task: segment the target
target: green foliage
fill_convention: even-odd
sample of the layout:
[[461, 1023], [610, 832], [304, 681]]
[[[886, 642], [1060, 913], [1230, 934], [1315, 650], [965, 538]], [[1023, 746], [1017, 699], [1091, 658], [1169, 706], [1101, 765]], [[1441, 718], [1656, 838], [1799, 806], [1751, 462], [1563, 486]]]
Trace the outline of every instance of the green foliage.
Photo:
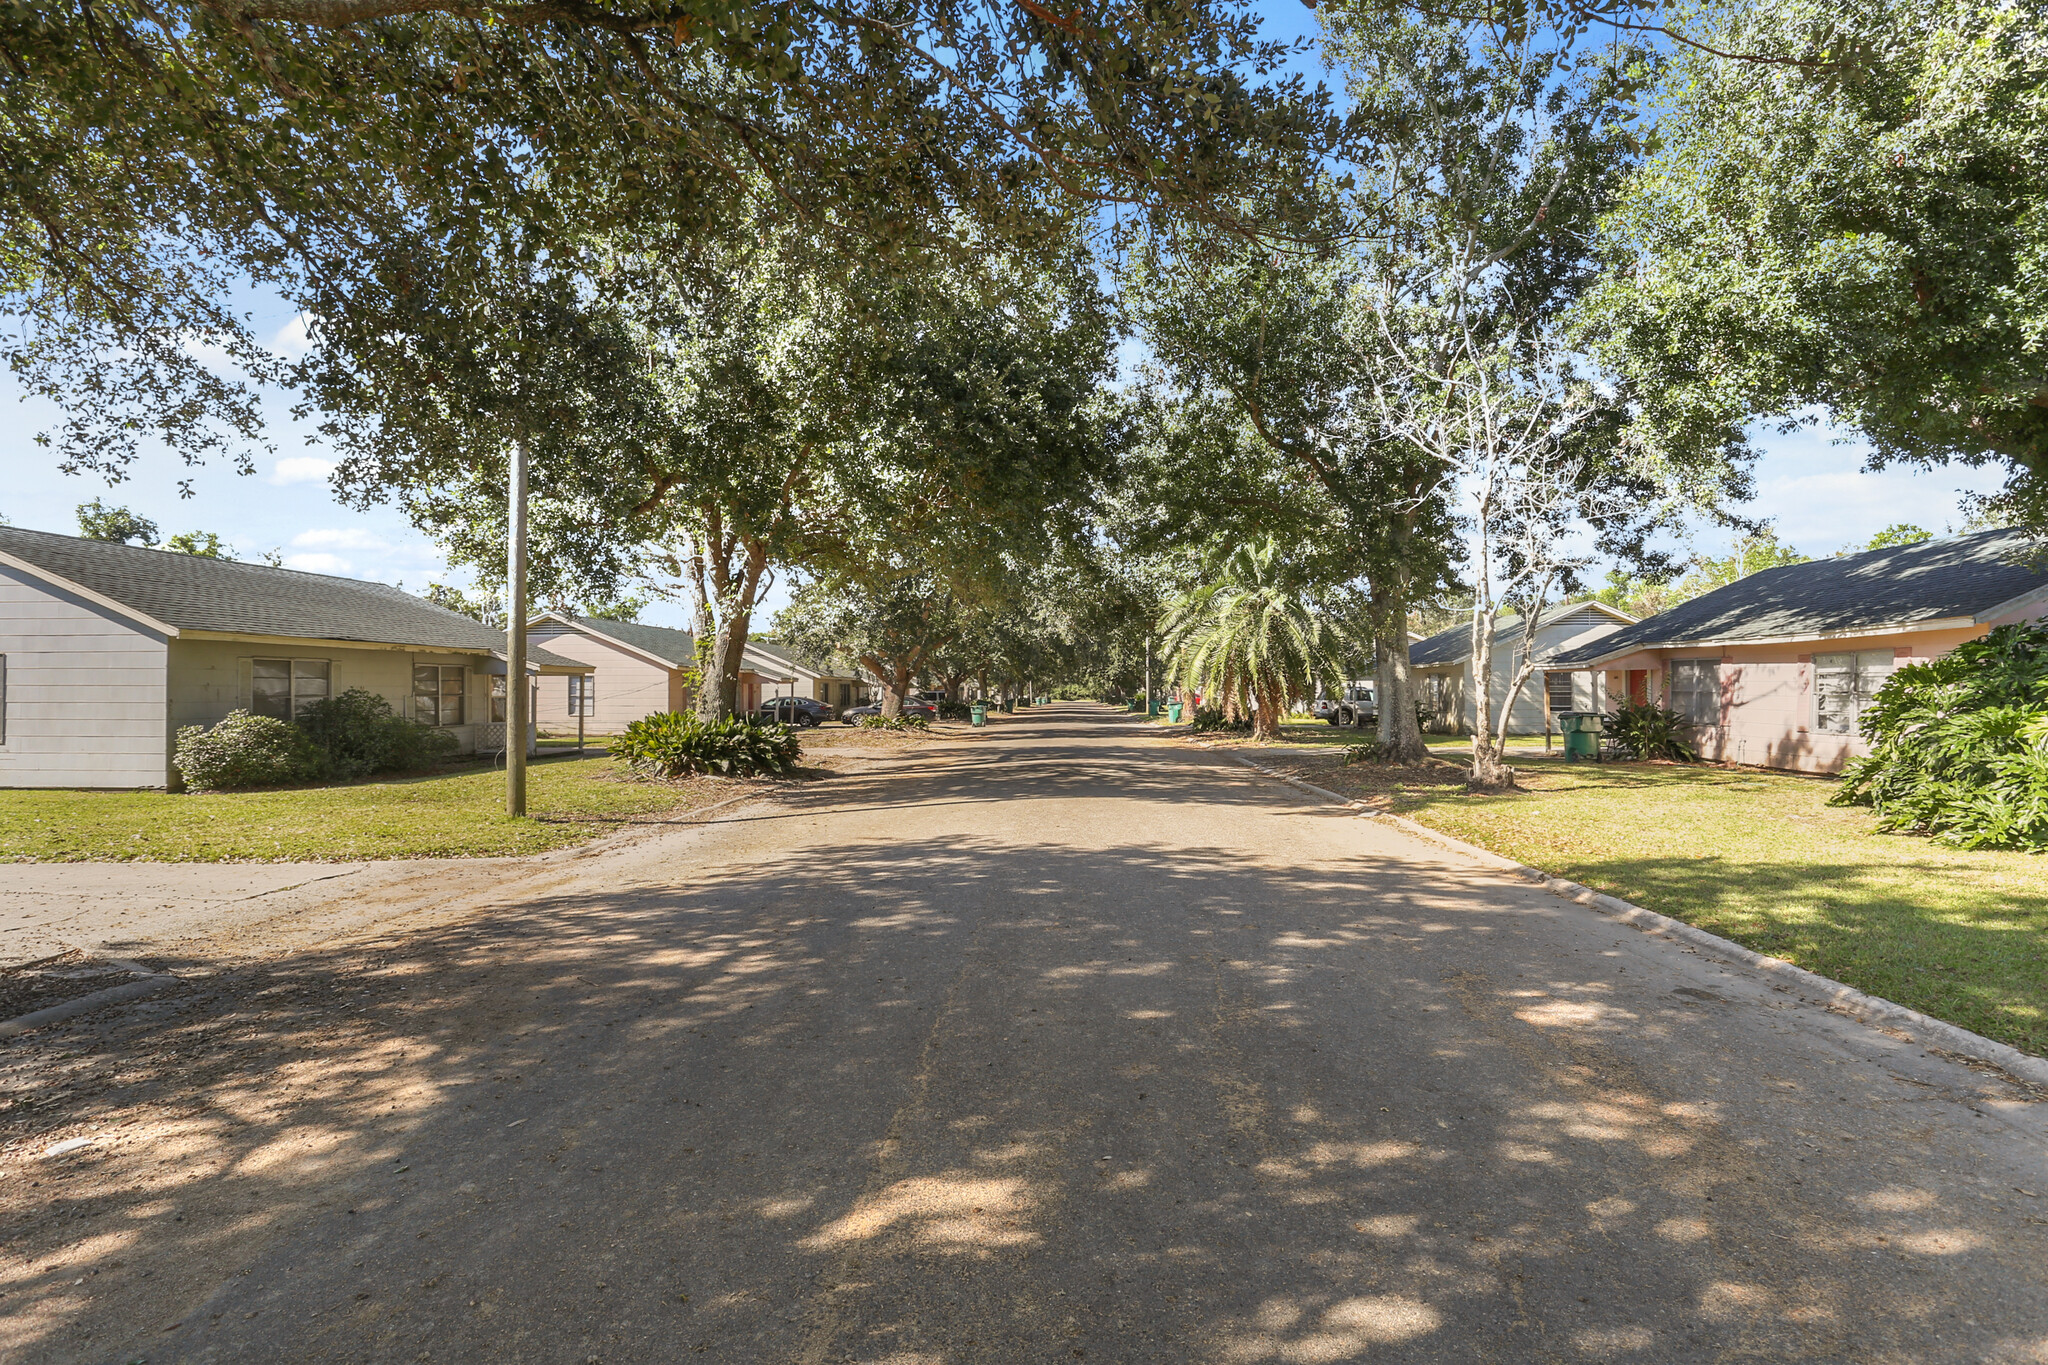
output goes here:
[[1721, 559], [1701, 558], [1695, 561], [1695, 568], [1681, 580], [1673, 592], [1673, 605], [1713, 591], [1761, 570], [1810, 562], [1811, 557], [1779, 541], [1774, 529], [1766, 528], [1762, 533], [1745, 536], [1737, 542], [1733, 554]]
[[645, 775], [669, 777], [706, 773], [735, 777], [785, 773], [793, 768], [801, 754], [800, 740], [792, 729], [778, 724], [762, 725], [748, 718], [705, 720], [689, 713], [659, 712], [634, 721], [610, 743], [609, 750], [616, 759]]
[[1933, 539], [1933, 532], [1910, 523], [1895, 523], [1875, 534], [1864, 548], [1870, 550], [1917, 544]]
[[199, 557], [217, 559], [233, 559], [233, 551], [216, 532], [205, 531], [192, 531], [174, 534], [164, 544], [163, 548], [169, 551]]
[[1861, 722], [1871, 753], [1848, 764], [1832, 804], [1873, 806], [1880, 829], [1921, 833], [1954, 847], [2048, 850], [2048, 630], [2034, 624], [2005, 625], [1936, 659], [1899, 668], [1881, 686]]
[[1382, 763], [1389, 760], [1393, 755], [1389, 747], [1375, 737], [1344, 746], [1342, 760], [1345, 765]]
[[944, 720], [965, 721], [971, 719], [971, 704], [963, 701], [942, 700], [933, 704], [938, 718]]
[[863, 728], [893, 731], [928, 731], [931, 725], [924, 716], [907, 714], [892, 716], [877, 714], [860, 717], [856, 726]]
[[107, 507], [96, 497], [91, 503], [78, 505], [76, 512], [80, 535], [84, 538], [111, 543], [138, 541], [146, 547], [158, 544], [159, 534], [157, 524], [134, 513], [125, 506]]
[[1690, 737], [1691, 722], [1680, 713], [1651, 704], [1623, 701], [1603, 722], [1605, 733], [1631, 757], [1639, 760], [1666, 759], [1682, 762], [1697, 762], [1700, 756]]
[[504, 629], [506, 618], [503, 595], [494, 589], [466, 593], [463, 589], [444, 583], [429, 583], [422, 595], [432, 603], [495, 628]]
[[1162, 652], [1169, 661], [1170, 680], [1197, 693], [1233, 699], [1241, 712], [1255, 709], [1261, 734], [1271, 735], [1294, 702], [1313, 696], [1319, 684], [1341, 684], [1342, 664], [1334, 632], [1327, 628], [1281, 558], [1275, 541], [1236, 547], [1224, 561], [1215, 580], [1185, 595], [1171, 606], [1162, 624]]
[[1249, 733], [1254, 727], [1249, 719], [1228, 719], [1224, 707], [1218, 704], [1206, 704], [1196, 708], [1190, 721], [1191, 733], [1223, 732], [1228, 733]]
[[451, 732], [398, 715], [384, 696], [354, 687], [337, 696], [308, 705], [299, 713], [296, 726], [326, 754], [329, 775], [346, 780], [383, 772], [409, 772], [430, 768], [454, 751], [458, 743]]
[[1810, 0], [1760, 0], [1751, 4], [1702, 7], [1705, 45], [1722, 53], [1792, 52], [1805, 60], [1762, 64], [1676, 48], [1658, 96], [1643, 113], [1655, 121], [1653, 152], [1601, 229], [1608, 275], [1588, 311], [1604, 354], [1642, 404], [1637, 436], [1652, 445], [1728, 436], [1758, 416], [1794, 420], [1819, 410], [1868, 437], [1878, 462], [2010, 462], [2004, 509], [2029, 525], [2048, 517], [2048, 409], [2041, 406], [2048, 299], [2041, 273], [2048, 247], [2048, 50], [2039, 3], [1988, 4], [1975, 0], [1881, 0], [1847, 7]]
[[179, 729], [173, 762], [187, 786], [200, 789], [231, 789], [314, 781], [328, 774], [328, 756], [305, 731], [283, 720], [236, 709], [213, 727], [190, 726]]

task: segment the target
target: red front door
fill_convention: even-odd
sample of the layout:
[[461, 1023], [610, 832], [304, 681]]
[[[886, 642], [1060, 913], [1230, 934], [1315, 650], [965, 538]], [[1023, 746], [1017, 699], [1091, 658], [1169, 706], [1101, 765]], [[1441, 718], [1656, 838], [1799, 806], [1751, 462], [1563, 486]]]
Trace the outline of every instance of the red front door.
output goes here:
[[1630, 702], [1640, 705], [1649, 703], [1649, 670], [1626, 670], [1626, 689]]

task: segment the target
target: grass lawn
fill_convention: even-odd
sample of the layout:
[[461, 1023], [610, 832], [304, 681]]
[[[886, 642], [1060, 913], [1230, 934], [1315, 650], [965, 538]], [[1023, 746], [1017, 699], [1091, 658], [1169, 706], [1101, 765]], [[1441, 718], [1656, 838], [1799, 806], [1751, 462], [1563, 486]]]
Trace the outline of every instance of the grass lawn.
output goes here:
[[503, 771], [475, 766], [429, 776], [388, 778], [341, 786], [231, 793], [171, 794], [152, 792], [0, 791], [0, 861], [146, 860], [169, 861], [330, 860], [529, 854], [577, 843], [625, 823], [707, 805], [746, 788], [743, 783], [701, 777], [671, 784], [624, 780], [608, 757], [540, 762], [529, 767], [529, 817], [515, 820], [502, 814]]
[[2048, 859], [2021, 853], [1951, 850], [1911, 836], [1877, 833], [1866, 810], [1829, 808], [1833, 781], [1772, 773], [1679, 765], [1527, 763], [1517, 767], [1527, 790], [1500, 796], [1468, 796], [1459, 773], [1440, 767], [1399, 770], [1347, 767], [1318, 756], [1274, 765], [1345, 794], [1376, 797], [1424, 824], [1525, 863], [1652, 909], [2037, 1055], [2048, 1055]]

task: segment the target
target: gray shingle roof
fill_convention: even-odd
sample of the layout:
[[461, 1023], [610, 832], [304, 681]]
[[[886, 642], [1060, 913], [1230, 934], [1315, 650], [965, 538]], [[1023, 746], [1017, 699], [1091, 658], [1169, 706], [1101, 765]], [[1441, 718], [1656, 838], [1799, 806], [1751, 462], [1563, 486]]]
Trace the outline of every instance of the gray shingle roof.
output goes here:
[[[0, 551], [178, 630], [404, 645], [427, 649], [504, 651], [504, 632], [385, 584], [96, 541], [11, 527], [0, 527]], [[532, 648], [528, 655], [539, 665], [577, 667], [576, 662]]]
[[819, 676], [844, 676], [835, 673], [830, 669], [796, 654], [778, 641], [751, 639], [747, 648], [756, 651], [766, 658], [787, 667], [800, 669]]
[[[1460, 663], [1470, 655], [1470, 623], [1466, 621], [1410, 645], [1411, 666], [1437, 666]], [[1579, 601], [1547, 606], [1540, 613], [1544, 627], [1552, 626], [1577, 614], [1600, 615], [1605, 613], [1600, 605]], [[1522, 622], [1518, 615], [1504, 614], [1499, 618], [1496, 634], [1497, 645], [1510, 645], [1519, 637]]]
[[629, 621], [584, 617], [562, 612], [561, 616], [586, 628], [651, 654], [672, 668], [692, 666], [695, 658], [694, 635], [689, 631]]
[[2033, 543], [2019, 531], [1994, 530], [1760, 571], [1553, 659], [1555, 664], [1588, 663], [1635, 649], [1846, 634], [1960, 618], [1970, 619], [2048, 585], [2048, 573], [2020, 562]]

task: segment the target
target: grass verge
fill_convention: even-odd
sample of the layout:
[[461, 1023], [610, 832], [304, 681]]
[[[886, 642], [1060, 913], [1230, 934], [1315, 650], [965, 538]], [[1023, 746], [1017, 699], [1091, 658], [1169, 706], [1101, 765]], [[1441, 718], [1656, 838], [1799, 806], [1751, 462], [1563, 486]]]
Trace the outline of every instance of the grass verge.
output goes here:
[[0, 860], [290, 861], [530, 854], [574, 844], [627, 823], [688, 811], [745, 790], [746, 784], [702, 777], [673, 783], [627, 781], [607, 757], [535, 763], [529, 770], [529, 817], [514, 819], [503, 814], [503, 771], [481, 767], [327, 787], [231, 793], [170, 794], [159, 792], [0, 791]]
[[2030, 854], [1946, 849], [1915, 837], [1878, 833], [1867, 810], [1828, 808], [1830, 780], [1745, 770], [1653, 764], [1526, 764], [1518, 768], [1526, 790], [1504, 795], [1467, 796], [1460, 774], [1440, 766], [1394, 770], [1344, 765], [1317, 757], [1270, 765], [1347, 795], [1372, 798], [1435, 829], [1688, 923], [2037, 1055], [2048, 1055], [2048, 861]]

